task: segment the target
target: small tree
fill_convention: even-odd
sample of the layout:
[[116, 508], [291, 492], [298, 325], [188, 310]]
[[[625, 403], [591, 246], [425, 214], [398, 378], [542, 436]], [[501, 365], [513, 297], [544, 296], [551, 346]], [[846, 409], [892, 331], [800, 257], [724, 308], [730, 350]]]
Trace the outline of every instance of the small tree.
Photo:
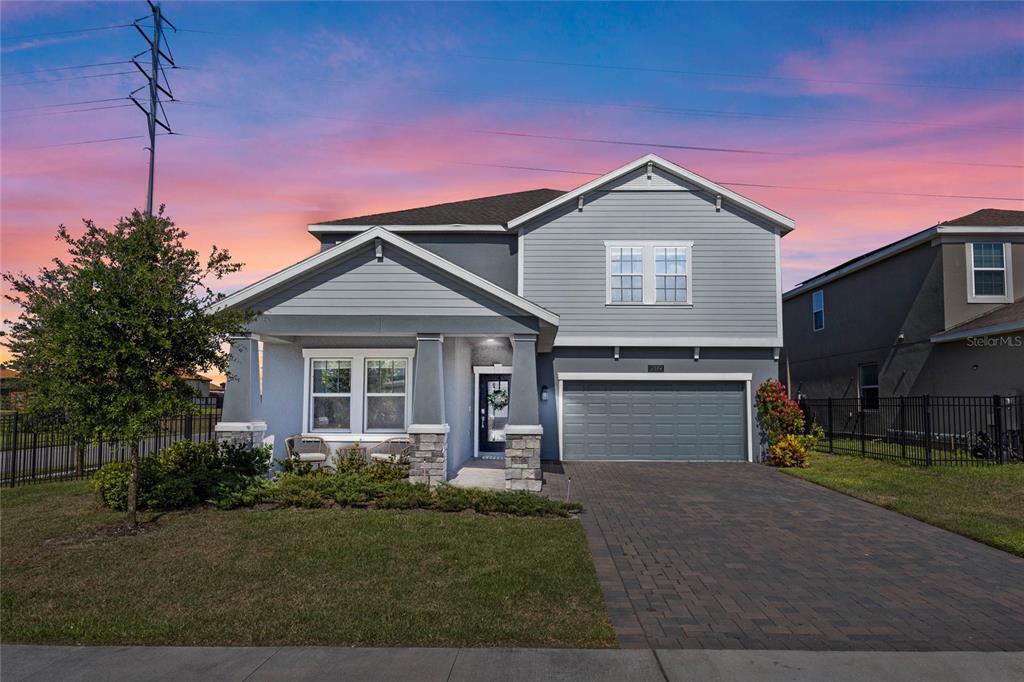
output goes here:
[[210, 289], [208, 284], [242, 268], [226, 251], [213, 246], [204, 263], [196, 251], [183, 246], [186, 235], [161, 210], [156, 216], [136, 211], [109, 230], [86, 220], [84, 235], [75, 239], [62, 224], [56, 236], [68, 251], [67, 259], [58, 258], [36, 276], [2, 274], [13, 292], [5, 297], [23, 309], [18, 319], [12, 323], [7, 343], [14, 357], [8, 364], [19, 371], [29, 393], [29, 412], [58, 412], [69, 418], [79, 442], [104, 437], [131, 443], [131, 476], [128, 494], [127, 523], [136, 525], [139, 442], [153, 433], [162, 419], [195, 408], [193, 391], [180, 376], [213, 369], [227, 371], [228, 354], [222, 349], [229, 335], [240, 331], [251, 318], [249, 312], [230, 310], [211, 312], [209, 308], [225, 296]]

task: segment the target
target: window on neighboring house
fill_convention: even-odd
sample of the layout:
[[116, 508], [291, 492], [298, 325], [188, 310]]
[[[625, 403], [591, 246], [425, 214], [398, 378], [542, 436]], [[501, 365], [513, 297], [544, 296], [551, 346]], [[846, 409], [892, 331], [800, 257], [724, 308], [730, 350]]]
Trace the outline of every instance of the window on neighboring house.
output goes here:
[[877, 363], [864, 364], [859, 366], [859, 390], [861, 410], [877, 410], [879, 406], [879, 376]]
[[352, 362], [348, 359], [314, 359], [311, 364], [312, 370], [312, 383], [311, 398], [312, 408], [311, 427], [315, 430], [351, 430], [351, 394]]
[[607, 296], [606, 303], [614, 305], [633, 304], [686, 305], [691, 303], [692, 289], [691, 254], [692, 242], [653, 242], [606, 242], [607, 254]]
[[408, 360], [404, 359], [366, 359], [366, 393], [365, 426], [367, 431], [400, 431], [405, 429], [406, 401], [406, 377]]
[[687, 302], [687, 261], [688, 249], [681, 247], [655, 247], [656, 302], [683, 303]]
[[1006, 245], [1002, 243], [980, 242], [968, 244], [969, 282], [969, 302], [1009, 302], [1011, 298], [1009, 293], [1011, 289]]
[[824, 298], [823, 290], [817, 290], [812, 295], [812, 307], [813, 331], [819, 331], [825, 328]]

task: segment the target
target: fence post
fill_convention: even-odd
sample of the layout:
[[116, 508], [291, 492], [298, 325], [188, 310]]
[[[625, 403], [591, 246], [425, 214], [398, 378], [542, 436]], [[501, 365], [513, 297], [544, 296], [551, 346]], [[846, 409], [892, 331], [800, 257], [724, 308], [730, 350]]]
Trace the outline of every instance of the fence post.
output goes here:
[[185, 415], [184, 426], [184, 439], [189, 441], [193, 440], [193, 415], [189, 413]]
[[901, 395], [898, 399], [899, 420], [898, 418], [900, 437], [900, 460], [906, 460], [906, 434], [905, 411], [905, 397]]
[[860, 449], [862, 457], [866, 456], [866, 446], [865, 423], [865, 412], [862, 405], [858, 405], [859, 431], [861, 448]]
[[1002, 406], [1002, 398], [997, 394], [992, 395], [992, 406], [993, 410], [995, 438], [994, 437], [997, 460], [998, 464], [1004, 464], [1003, 431]]
[[828, 433], [829, 453], [834, 455], [833, 442], [834, 437], [833, 432], [833, 400], [830, 396], [827, 400], [827, 419]]
[[19, 434], [19, 412], [15, 411], [13, 415], [12, 435], [13, 437], [10, 467], [11, 467], [10, 476], [10, 484], [13, 488], [16, 482], [16, 474]]
[[926, 466], [932, 466], [932, 442], [931, 421], [930, 398], [929, 394], [922, 397], [922, 422], [924, 426], [925, 434], [925, 462]]

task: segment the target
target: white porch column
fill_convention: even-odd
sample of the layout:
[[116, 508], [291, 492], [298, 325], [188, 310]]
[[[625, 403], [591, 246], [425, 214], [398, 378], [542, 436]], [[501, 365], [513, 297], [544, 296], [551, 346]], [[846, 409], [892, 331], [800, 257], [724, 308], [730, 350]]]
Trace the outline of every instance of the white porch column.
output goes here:
[[412, 424], [407, 428], [412, 442], [412, 451], [409, 457], [409, 480], [414, 483], [423, 483], [433, 487], [447, 480], [447, 437], [449, 426], [446, 422], [444, 408], [443, 338], [440, 334], [417, 334], [412, 401]]
[[542, 486], [542, 473], [540, 461], [540, 443], [543, 430], [540, 424], [536, 361], [536, 334], [517, 334], [512, 337], [513, 359], [509, 404], [509, 419], [505, 430], [506, 442], [505, 458], [506, 478], [506, 489], [540, 491]]
[[230, 338], [230, 356], [221, 421], [215, 427], [218, 441], [226, 440], [243, 442], [255, 446], [260, 445], [267, 428], [266, 423], [256, 419], [260, 399], [259, 390], [259, 371], [258, 340], [250, 336], [236, 336]]

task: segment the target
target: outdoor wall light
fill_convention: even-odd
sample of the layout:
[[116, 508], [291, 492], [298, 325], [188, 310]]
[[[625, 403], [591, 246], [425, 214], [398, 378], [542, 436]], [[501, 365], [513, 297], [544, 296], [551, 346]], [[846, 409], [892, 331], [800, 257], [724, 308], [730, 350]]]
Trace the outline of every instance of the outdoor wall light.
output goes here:
[[542, 385], [540, 392], [540, 397], [541, 401], [548, 401], [548, 386]]

